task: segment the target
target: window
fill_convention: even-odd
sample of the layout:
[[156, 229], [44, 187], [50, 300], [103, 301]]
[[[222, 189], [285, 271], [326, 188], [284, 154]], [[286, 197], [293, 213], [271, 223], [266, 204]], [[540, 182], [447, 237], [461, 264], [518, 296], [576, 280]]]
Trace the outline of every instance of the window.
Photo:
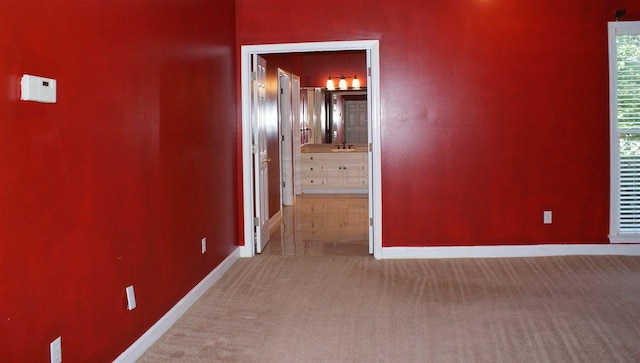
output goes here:
[[609, 27], [609, 62], [610, 84], [610, 126], [611, 164], [611, 200], [610, 239], [611, 243], [640, 242], [640, 22], [610, 22]]

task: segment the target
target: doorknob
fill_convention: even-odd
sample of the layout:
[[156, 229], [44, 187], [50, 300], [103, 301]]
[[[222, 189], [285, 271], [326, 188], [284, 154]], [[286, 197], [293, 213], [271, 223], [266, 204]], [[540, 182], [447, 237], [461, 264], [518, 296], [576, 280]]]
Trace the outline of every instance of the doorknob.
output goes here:
[[265, 162], [270, 162], [271, 160], [271, 158], [268, 158], [268, 157], [262, 160]]

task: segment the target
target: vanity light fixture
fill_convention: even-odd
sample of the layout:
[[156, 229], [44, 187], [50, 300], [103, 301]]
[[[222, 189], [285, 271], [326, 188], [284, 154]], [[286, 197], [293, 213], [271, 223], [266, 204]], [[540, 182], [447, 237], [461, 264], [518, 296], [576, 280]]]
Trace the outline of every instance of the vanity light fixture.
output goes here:
[[[331, 91], [336, 89], [335, 84], [333, 80], [335, 78], [339, 78], [338, 88], [341, 90], [346, 90], [348, 89], [347, 82], [347, 78], [352, 78], [350, 77], [346, 77], [343, 75], [340, 77], [335, 77], [329, 76], [326, 85], [326, 89]], [[352, 90], [353, 89], [358, 90], [360, 89], [360, 82], [356, 75], [354, 75], [351, 85]]]
[[327, 90], [335, 90], [335, 86], [331, 76], [330, 75], [327, 81], [326, 86]]
[[348, 89], [346, 79], [344, 75], [342, 75], [339, 82], [339, 89], [342, 90], [346, 90]]
[[361, 89], [360, 88], [360, 82], [356, 75], [354, 75], [354, 78], [352, 82], [352, 89], [357, 90]]

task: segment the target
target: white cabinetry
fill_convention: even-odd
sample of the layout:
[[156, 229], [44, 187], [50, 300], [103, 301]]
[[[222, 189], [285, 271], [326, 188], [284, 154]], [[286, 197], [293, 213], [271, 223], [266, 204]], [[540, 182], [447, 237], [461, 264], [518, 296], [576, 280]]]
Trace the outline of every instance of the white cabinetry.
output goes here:
[[322, 152], [320, 153], [302, 153], [300, 162], [302, 191], [304, 193], [368, 193], [368, 177], [367, 156], [367, 152]]

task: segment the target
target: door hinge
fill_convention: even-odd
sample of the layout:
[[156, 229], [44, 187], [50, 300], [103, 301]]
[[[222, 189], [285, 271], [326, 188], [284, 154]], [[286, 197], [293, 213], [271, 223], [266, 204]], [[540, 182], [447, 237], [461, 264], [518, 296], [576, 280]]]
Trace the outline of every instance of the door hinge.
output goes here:
[[282, 188], [285, 188], [286, 186], [286, 182], [283, 181], [282, 184]]
[[368, 147], [369, 152], [372, 152], [373, 146], [372, 148], [372, 143], [370, 143], [369, 142]]
[[253, 145], [252, 144], [251, 149], [252, 154], [257, 154], [258, 150], [258, 149], [257, 145]]
[[285, 140], [285, 135], [281, 135], [281, 141], [284, 142]]
[[256, 81], [257, 79], [257, 73], [256, 71], [252, 71], [251, 73], [251, 77], [250, 75], [252, 81]]
[[259, 225], [259, 219], [258, 217], [254, 217], [254, 227], [258, 227]]
[[370, 78], [371, 74], [371, 67], [368, 67], [367, 70], [367, 74]]
[[282, 87], [280, 90], [280, 94], [283, 95], [284, 93], [284, 91]]
[[373, 226], [373, 218], [370, 218], [369, 221], [369, 226]]

